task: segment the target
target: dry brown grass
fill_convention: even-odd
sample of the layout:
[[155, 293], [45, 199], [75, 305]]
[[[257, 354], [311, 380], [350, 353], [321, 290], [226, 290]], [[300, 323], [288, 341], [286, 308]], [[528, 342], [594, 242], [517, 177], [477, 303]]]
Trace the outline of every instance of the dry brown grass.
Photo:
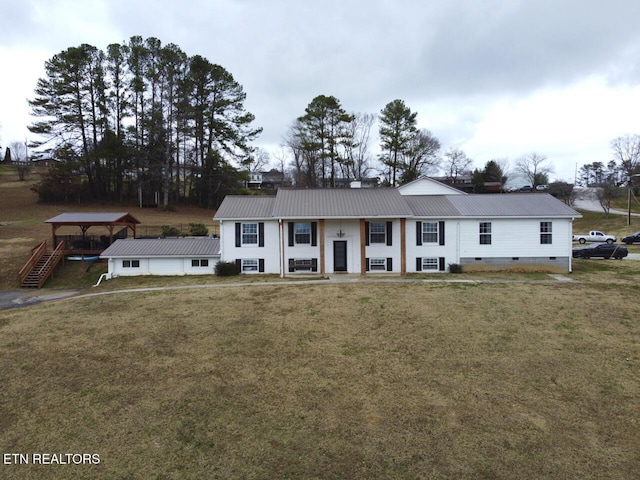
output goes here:
[[0, 452], [96, 452], [102, 462], [96, 466], [2, 466], [3, 478], [262, 478], [633, 479], [640, 470], [640, 409], [640, 361], [637, 290], [633, 282], [603, 291], [601, 284], [430, 284], [412, 283], [249, 286], [119, 294], [64, 301], [4, 312], [0, 327]]

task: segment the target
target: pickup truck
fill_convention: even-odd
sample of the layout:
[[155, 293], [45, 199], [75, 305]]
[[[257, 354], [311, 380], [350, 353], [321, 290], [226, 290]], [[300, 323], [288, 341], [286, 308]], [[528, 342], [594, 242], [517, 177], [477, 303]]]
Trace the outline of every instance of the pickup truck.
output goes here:
[[588, 242], [605, 242], [610, 244], [616, 242], [617, 240], [616, 236], [606, 234], [600, 231], [590, 231], [589, 234], [579, 234], [573, 235], [573, 241], [577, 241], [581, 244]]

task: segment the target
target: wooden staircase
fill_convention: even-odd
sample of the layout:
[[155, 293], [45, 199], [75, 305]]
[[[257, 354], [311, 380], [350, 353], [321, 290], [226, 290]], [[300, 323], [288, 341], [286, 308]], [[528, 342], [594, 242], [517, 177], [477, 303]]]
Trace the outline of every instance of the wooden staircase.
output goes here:
[[51, 253], [47, 253], [47, 241], [41, 243], [32, 250], [32, 255], [25, 265], [18, 274], [21, 287], [41, 288], [48, 278], [52, 277], [56, 267], [64, 258], [64, 242], [60, 242], [56, 248]]

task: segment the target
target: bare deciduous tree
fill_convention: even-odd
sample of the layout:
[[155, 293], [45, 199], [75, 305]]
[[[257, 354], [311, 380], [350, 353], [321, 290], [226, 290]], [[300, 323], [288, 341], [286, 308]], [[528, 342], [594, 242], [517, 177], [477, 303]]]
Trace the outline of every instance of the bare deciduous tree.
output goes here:
[[369, 145], [370, 132], [375, 119], [375, 115], [366, 113], [358, 113], [353, 115], [352, 119], [347, 128], [348, 134], [345, 138], [345, 159], [342, 164], [347, 168], [343, 173], [344, 177], [359, 180], [366, 177], [371, 172], [371, 161], [372, 157], [368, 149]]
[[444, 155], [445, 171], [446, 175], [449, 180], [455, 180], [459, 175], [468, 171], [472, 161], [461, 149], [450, 148]]
[[620, 165], [623, 174], [628, 178], [640, 169], [640, 135], [635, 134], [633, 135], [626, 135], [612, 140], [611, 144], [614, 154], [614, 158]]
[[554, 171], [553, 166], [546, 164], [548, 160], [546, 156], [533, 152], [528, 154], [516, 161], [515, 169], [526, 178], [527, 178], [534, 189], [541, 184], [548, 183], [548, 175]]
[[409, 143], [407, 152], [403, 156], [403, 164], [402, 183], [407, 183], [417, 179], [422, 175], [430, 173], [438, 168], [441, 160], [438, 155], [440, 148], [440, 142], [429, 130], [423, 129], [419, 129]]
[[27, 142], [11, 142], [9, 149], [11, 153], [11, 160], [16, 169], [20, 181], [25, 181], [31, 169], [31, 164], [28, 158]]

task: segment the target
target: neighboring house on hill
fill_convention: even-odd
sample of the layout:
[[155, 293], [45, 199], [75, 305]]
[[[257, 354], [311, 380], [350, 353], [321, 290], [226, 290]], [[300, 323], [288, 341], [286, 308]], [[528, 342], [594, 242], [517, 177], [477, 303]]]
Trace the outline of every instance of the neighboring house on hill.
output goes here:
[[269, 171], [255, 172], [248, 172], [249, 178], [244, 187], [256, 189], [275, 190], [282, 187], [288, 186], [286, 180], [284, 173], [274, 169]]
[[267, 197], [241, 196], [226, 196], [213, 219], [220, 221], [221, 261], [237, 261], [243, 273], [277, 273], [283, 276], [300, 272], [315, 272], [321, 274], [340, 272], [357, 273], [394, 272], [400, 274], [415, 272], [445, 272], [450, 264], [499, 266], [516, 265], [544, 265], [571, 272], [572, 219], [580, 217], [579, 213], [547, 194], [524, 195], [470, 195], [428, 178], [422, 178], [398, 188], [306, 189], [279, 189], [276, 195]]
[[109, 278], [121, 276], [155, 275], [191, 275], [214, 274], [216, 265], [220, 258], [220, 239], [207, 237], [189, 237], [191, 238], [151, 239], [125, 239], [116, 241], [100, 255], [100, 258], [108, 260], [108, 274]]

